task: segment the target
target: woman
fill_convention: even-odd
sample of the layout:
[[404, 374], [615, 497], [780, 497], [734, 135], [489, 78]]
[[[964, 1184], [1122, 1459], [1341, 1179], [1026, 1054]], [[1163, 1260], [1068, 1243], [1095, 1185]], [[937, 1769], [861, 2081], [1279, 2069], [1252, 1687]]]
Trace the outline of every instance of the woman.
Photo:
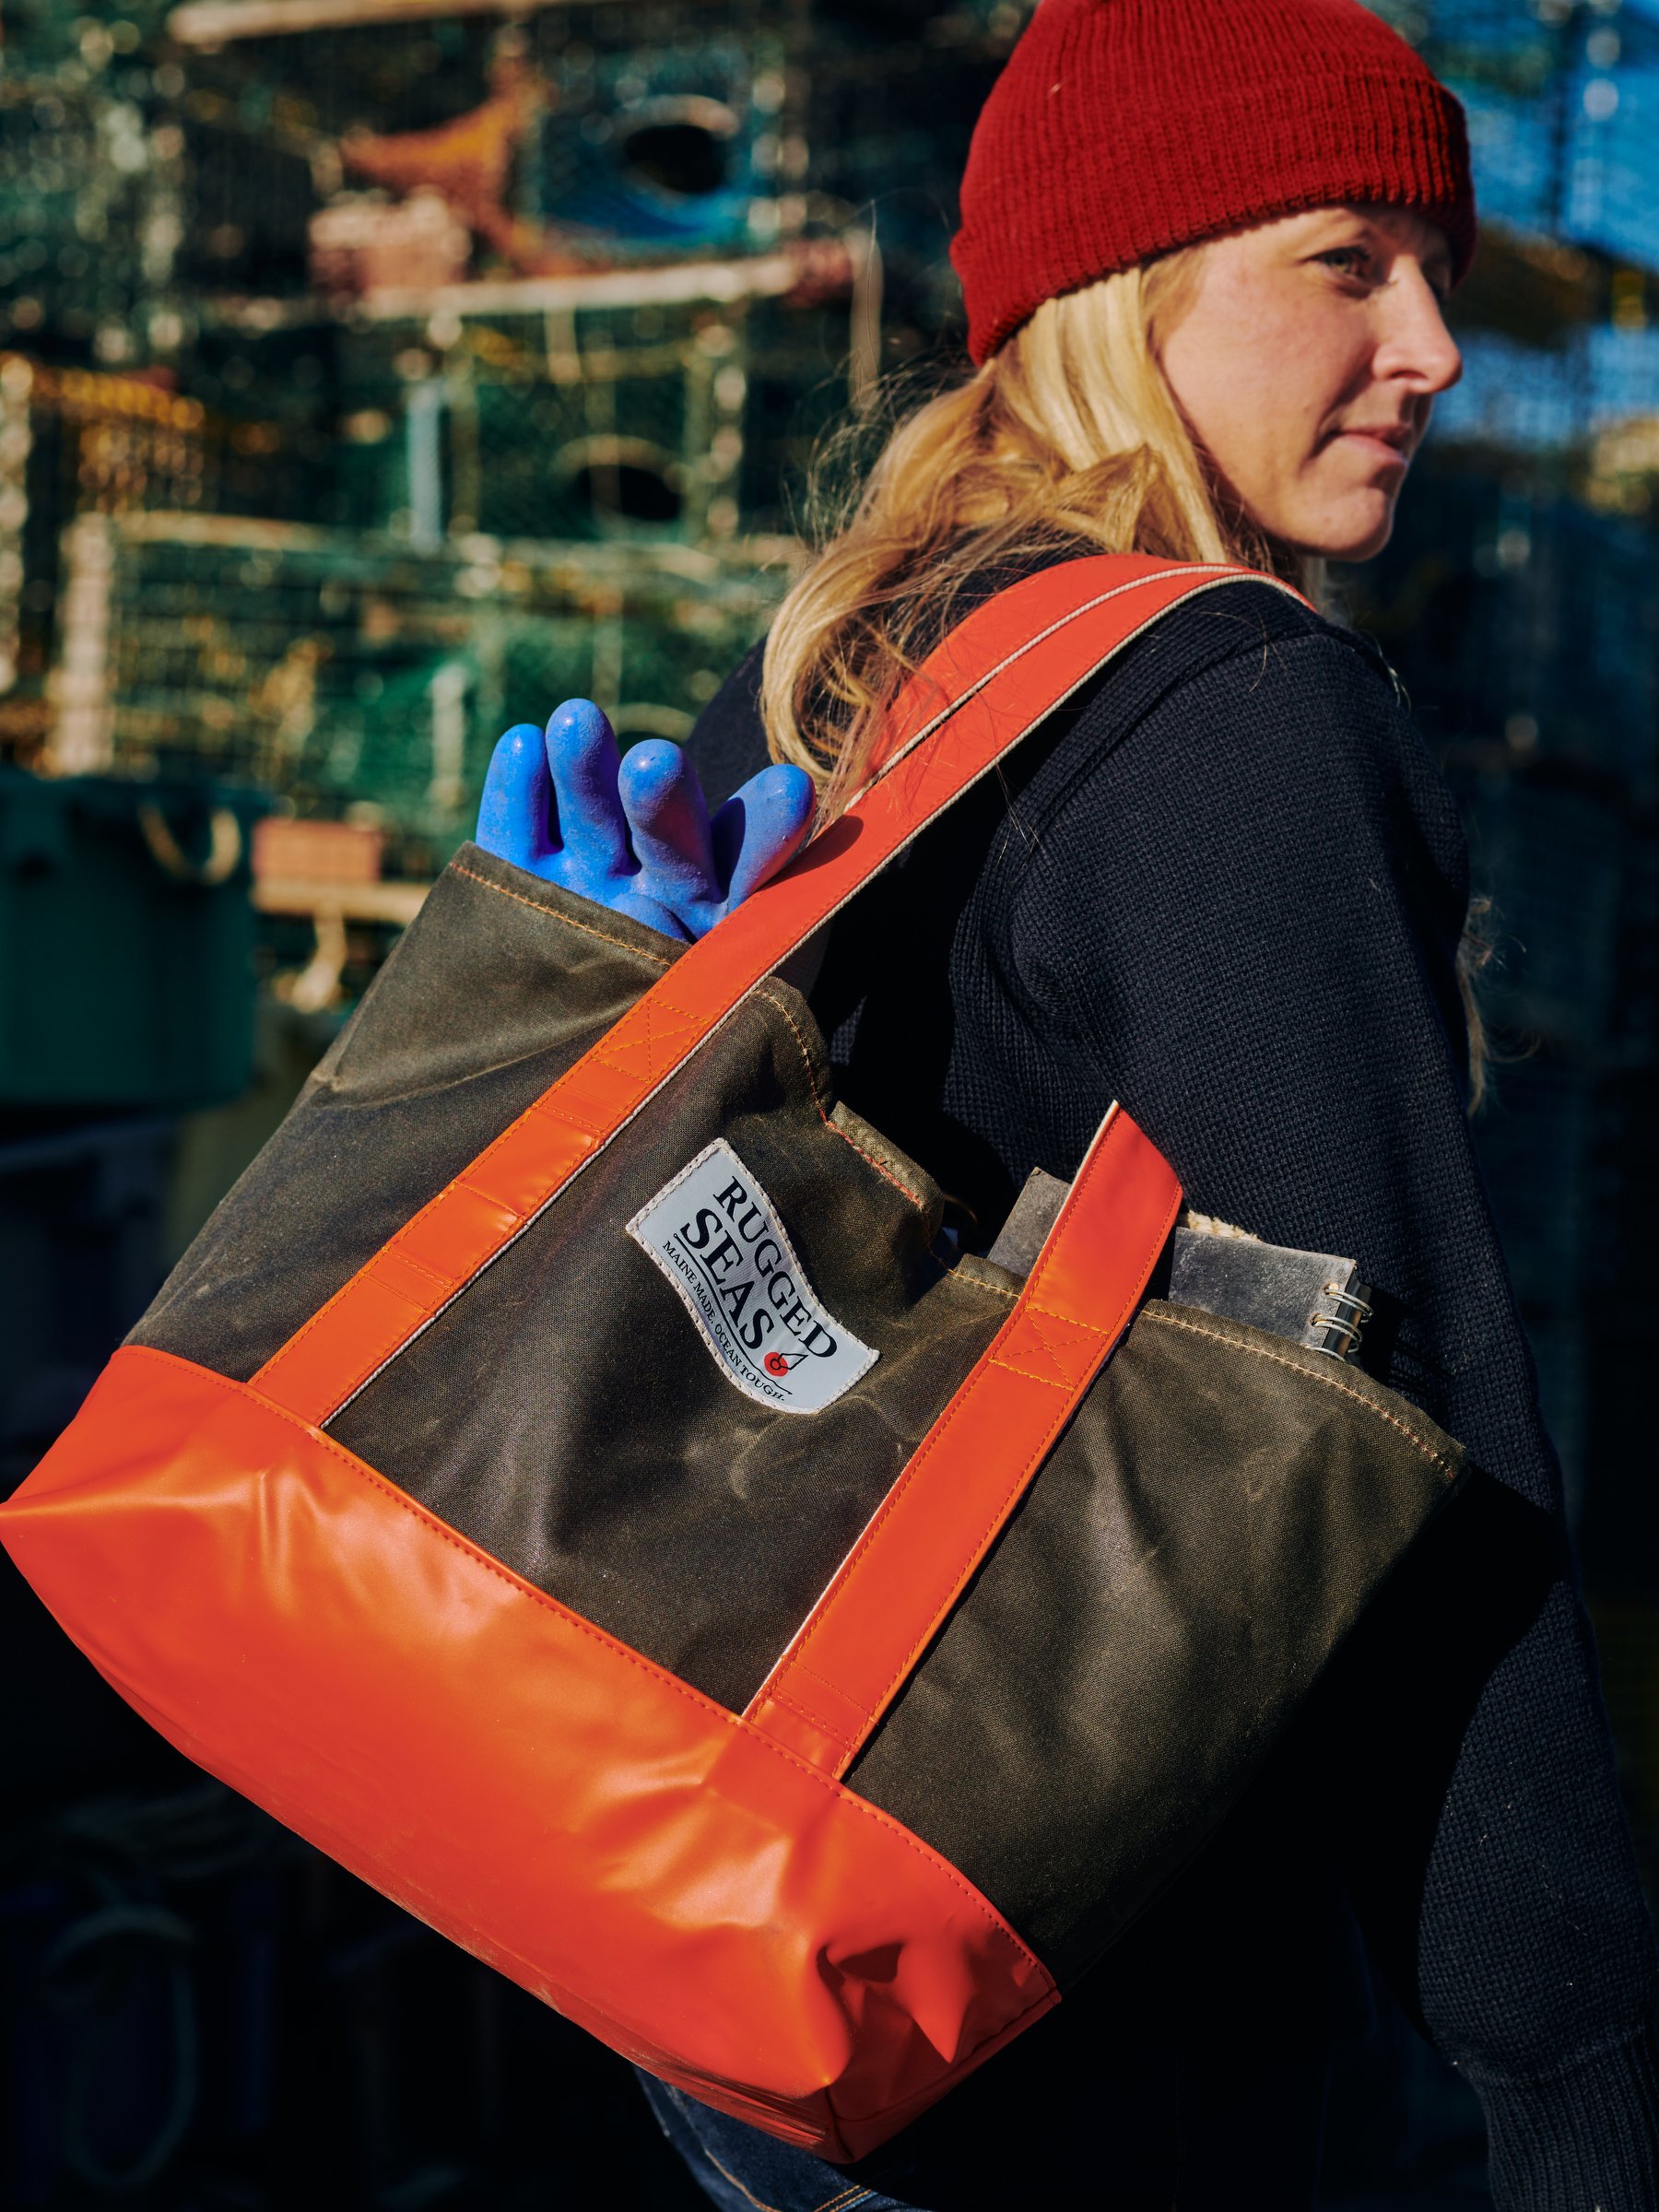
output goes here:
[[[1298, 1734], [1219, 1838], [1068, 2003], [874, 2159], [843, 2173], [650, 2084], [659, 2119], [716, 2204], [779, 2211], [1064, 2204], [1292, 2208], [1312, 2203], [1329, 2046], [1366, 2018], [1361, 1948], [1485, 2102], [1495, 2200], [1504, 2212], [1621, 2212], [1659, 2203], [1653, 1951], [1629, 1847], [1533, 1370], [1471, 1153], [1465, 1112], [1480, 1040], [1464, 987], [1466, 859], [1453, 807], [1384, 665], [1361, 640], [1265, 586], [1215, 593], [1150, 631], [837, 924], [814, 995], [850, 1104], [928, 1165], [992, 1233], [1031, 1165], [1071, 1175], [1108, 1100], [1119, 1097], [1173, 1164], [1193, 1205], [1289, 1246], [1350, 1254], [1385, 1296], [1375, 1370], [1465, 1443], [1496, 1482], [1387, 1593]], [[769, 641], [709, 707], [689, 748], [712, 781], [771, 758], [806, 771], [832, 811], [902, 675], [971, 604], [1035, 564], [1105, 549], [1253, 562], [1317, 590], [1320, 562], [1377, 552], [1434, 402], [1461, 369], [1441, 310], [1475, 249], [1462, 112], [1405, 44], [1354, 0], [1044, 0], [977, 127], [956, 248], [977, 373], [897, 430], [851, 522], [787, 598]], [[622, 795], [647, 870], [635, 877], [591, 717], [552, 734], [567, 833], [610, 840], [599, 896], [655, 896], [668, 924], [692, 935], [792, 847], [804, 785], [774, 771], [705, 838], [692, 771], [660, 747], [629, 756]], [[547, 871], [546, 754], [511, 733], [493, 777], [487, 840]]]

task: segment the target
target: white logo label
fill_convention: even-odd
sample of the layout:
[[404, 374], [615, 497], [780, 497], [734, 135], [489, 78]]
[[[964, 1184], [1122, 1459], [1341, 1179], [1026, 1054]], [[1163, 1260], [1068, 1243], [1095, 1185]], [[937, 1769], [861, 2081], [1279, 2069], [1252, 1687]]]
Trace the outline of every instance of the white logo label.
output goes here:
[[723, 1140], [715, 1140], [628, 1223], [628, 1232], [654, 1260], [678, 1293], [710, 1347], [737, 1388], [767, 1406], [801, 1414], [818, 1413], [844, 1393], [874, 1363], [878, 1354], [836, 1323], [813, 1296], [778, 1216], [759, 1183]]

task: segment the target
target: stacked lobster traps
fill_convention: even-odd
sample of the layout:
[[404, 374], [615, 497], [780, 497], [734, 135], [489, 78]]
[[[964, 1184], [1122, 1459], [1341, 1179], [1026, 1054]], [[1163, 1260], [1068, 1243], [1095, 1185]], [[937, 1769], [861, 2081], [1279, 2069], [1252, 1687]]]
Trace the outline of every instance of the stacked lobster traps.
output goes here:
[[709, 547], [568, 546], [467, 534], [420, 547], [365, 534], [235, 517], [164, 512], [82, 516], [70, 536], [62, 660], [82, 677], [51, 727], [44, 765], [62, 772], [226, 779], [282, 794], [296, 816], [375, 824], [406, 874], [437, 866], [466, 832], [493, 741], [509, 723], [546, 712], [542, 702], [576, 695], [606, 698], [621, 736], [687, 736], [697, 711], [765, 621], [775, 584], [750, 557]]
[[28, 109], [34, 173], [73, 198], [98, 99], [127, 96], [119, 174], [133, 203], [99, 232], [105, 267], [124, 270], [134, 300], [76, 347], [54, 300], [41, 307], [41, 354], [7, 360], [0, 407], [0, 743], [47, 772], [241, 775], [300, 819], [375, 815], [389, 866], [430, 867], [465, 831], [492, 738], [507, 720], [543, 716], [565, 691], [591, 690], [628, 730], [685, 733], [718, 678], [760, 630], [798, 561], [796, 483], [821, 437], [871, 392], [880, 367], [882, 256], [853, 206], [810, 190], [804, 8], [753, 0], [708, 19], [662, 0], [394, 12], [356, 0], [194, 0], [137, 32], [144, 88], [129, 74], [135, 38], [68, 44], [57, 59], [80, 90]]

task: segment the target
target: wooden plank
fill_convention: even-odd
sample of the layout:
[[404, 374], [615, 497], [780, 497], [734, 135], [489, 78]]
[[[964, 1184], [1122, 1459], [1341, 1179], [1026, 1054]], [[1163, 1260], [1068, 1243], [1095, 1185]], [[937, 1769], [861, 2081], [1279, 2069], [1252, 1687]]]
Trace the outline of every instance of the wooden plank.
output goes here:
[[568, 0], [189, 0], [168, 17], [168, 32], [182, 44], [201, 48], [215, 47], [241, 39], [282, 35], [319, 29], [395, 23], [468, 15], [510, 15], [516, 18], [549, 6], [568, 4]]
[[350, 921], [378, 921], [406, 926], [419, 911], [431, 886], [416, 880], [354, 883], [275, 879], [254, 882], [252, 900], [258, 911], [268, 913], [317, 916], [326, 915]]

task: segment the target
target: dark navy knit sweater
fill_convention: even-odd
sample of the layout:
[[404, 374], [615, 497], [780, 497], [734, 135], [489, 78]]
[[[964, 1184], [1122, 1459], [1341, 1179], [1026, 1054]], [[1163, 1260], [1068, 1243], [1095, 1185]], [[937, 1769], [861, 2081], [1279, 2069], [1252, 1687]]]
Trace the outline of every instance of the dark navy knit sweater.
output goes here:
[[[1372, 1960], [1485, 2101], [1500, 2212], [1641, 2212], [1659, 2205], [1659, 2063], [1653, 2039], [1655, 1962], [1562, 1520], [1558, 1465], [1539, 1418], [1535, 1378], [1469, 1140], [1462, 1018], [1453, 964], [1468, 895], [1466, 853], [1453, 802], [1382, 663], [1363, 641], [1264, 586], [1212, 594], [1159, 625], [932, 831], [838, 924], [813, 1003], [832, 1041], [843, 1097], [975, 1211], [988, 1240], [1031, 1165], [1071, 1175], [1111, 1099], [1119, 1099], [1174, 1165], [1192, 1206], [1287, 1245], [1350, 1255], [1384, 1297], [1374, 1370], [1466, 1444], [1488, 1477], [1384, 1595], [1287, 1750], [1217, 1842], [1069, 2004], [905, 2138], [907, 2165], [886, 2187], [921, 2204], [968, 2202], [959, 2147], [971, 2131], [976, 2164], [994, 2163], [994, 2133], [1054, 2152], [1077, 2134], [1077, 2171], [1112, 2171], [1085, 2085], [1115, 2046], [1308, 2050], [1352, 2018], [1354, 1983], [1344, 1944], [1356, 1914]], [[764, 760], [753, 655], [707, 708], [689, 746], [711, 792], [724, 792]]]

